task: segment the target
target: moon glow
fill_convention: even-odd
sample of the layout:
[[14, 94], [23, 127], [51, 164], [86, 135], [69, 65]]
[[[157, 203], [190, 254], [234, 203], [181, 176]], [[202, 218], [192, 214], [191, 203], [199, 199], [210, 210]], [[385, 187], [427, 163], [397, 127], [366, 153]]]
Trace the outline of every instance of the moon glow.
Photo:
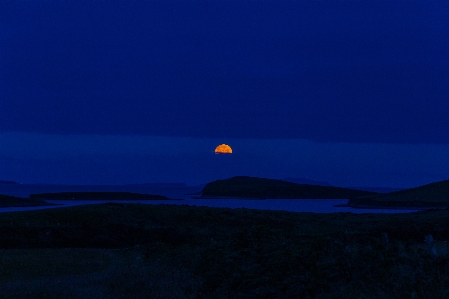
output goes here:
[[222, 145], [218, 145], [215, 149], [215, 154], [232, 154], [232, 149], [229, 145], [225, 144], [220, 144]]

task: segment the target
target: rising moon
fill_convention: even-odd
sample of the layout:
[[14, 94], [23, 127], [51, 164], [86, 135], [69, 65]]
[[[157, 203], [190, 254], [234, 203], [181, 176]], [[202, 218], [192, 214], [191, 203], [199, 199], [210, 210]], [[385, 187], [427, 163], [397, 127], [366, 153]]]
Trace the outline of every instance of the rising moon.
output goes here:
[[229, 145], [225, 144], [220, 144], [222, 145], [218, 145], [215, 149], [215, 154], [232, 154], [232, 149]]

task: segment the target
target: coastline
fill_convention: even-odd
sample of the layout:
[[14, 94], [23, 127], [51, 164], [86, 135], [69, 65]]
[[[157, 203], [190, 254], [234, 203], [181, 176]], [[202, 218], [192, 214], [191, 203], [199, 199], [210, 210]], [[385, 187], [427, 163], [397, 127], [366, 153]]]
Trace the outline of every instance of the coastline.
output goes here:
[[31, 194], [27, 197], [21, 197], [6, 195], [0, 195], [0, 208], [22, 208], [45, 207], [62, 206], [66, 204], [61, 203], [68, 200], [77, 201], [85, 201], [94, 200], [106, 203], [116, 200], [127, 201], [131, 202], [136, 200], [145, 201], [157, 201], [159, 200], [174, 201], [184, 200], [181, 198], [169, 198], [165, 196], [159, 195], [146, 194], [127, 192], [116, 192], [65, 192], [45, 193]]
[[14, 208], [19, 207], [17, 208], [24, 207], [42, 207], [51, 206], [55, 206], [64, 205], [62, 204], [58, 204], [45, 202], [41, 203], [42, 202], [34, 203], [23, 202], [21, 203], [1, 204], [0, 203], [0, 208]]
[[265, 200], [269, 198], [263, 198], [245, 197], [240, 197], [222, 196], [195, 196], [190, 198], [195, 199], [226, 199], [235, 200], [233, 199], [240, 200]]
[[339, 204], [333, 206], [338, 207], [348, 207], [356, 209], [380, 209], [399, 210], [444, 210], [448, 207], [446, 206], [396, 206], [376, 205], [367, 205], [347, 204]]

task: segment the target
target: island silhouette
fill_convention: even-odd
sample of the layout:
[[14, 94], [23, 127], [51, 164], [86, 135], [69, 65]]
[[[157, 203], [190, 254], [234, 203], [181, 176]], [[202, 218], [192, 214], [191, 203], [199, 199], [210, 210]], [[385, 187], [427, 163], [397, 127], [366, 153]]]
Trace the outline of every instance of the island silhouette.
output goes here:
[[206, 184], [202, 192], [202, 198], [227, 197], [265, 199], [347, 199], [355, 197], [373, 195], [378, 193], [338, 187], [303, 184], [294, 183], [281, 180], [244, 176], [236, 176], [231, 178], [222, 180], [217, 180]]
[[[449, 179], [413, 188], [386, 193], [382, 193], [358, 189], [314, 184], [300, 184], [283, 180], [245, 176], [235, 176], [230, 178], [210, 182], [205, 185], [197, 198], [208, 199], [231, 198], [261, 199], [348, 199], [348, 203], [339, 206], [357, 208], [379, 208], [416, 209], [445, 208], [449, 206]], [[45, 200], [168, 200], [173, 199], [162, 195], [154, 194], [144, 194], [129, 192], [55, 192], [53, 193], [45, 193], [31, 194], [27, 198], [0, 194], [0, 207], [28, 207], [54, 205]], [[181, 186], [179, 183], [172, 186]], [[0, 181], [9, 183], [13, 181]]]

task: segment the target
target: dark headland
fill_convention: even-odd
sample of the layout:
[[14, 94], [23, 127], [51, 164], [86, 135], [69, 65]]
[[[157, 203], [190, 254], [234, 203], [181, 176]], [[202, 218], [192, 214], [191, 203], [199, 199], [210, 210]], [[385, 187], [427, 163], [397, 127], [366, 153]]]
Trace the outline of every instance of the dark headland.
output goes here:
[[445, 208], [449, 206], [449, 180], [442, 181], [429, 184], [414, 188], [382, 194], [378, 194], [371, 196], [366, 196], [351, 198], [346, 206], [357, 208], [437, 208]]
[[0, 195], [0, 207], [25, 207], [48, 206], [58, 205], [56, 204], [47, 202], [46, 200], [122, 200], [177, 200], [160, 195], [144, 194], [128, 192], [56, 192], [54, 193], [46, 193], [32, 194], [27, 198], [5, 195]]
[[166, 196], [158, 195], [144, 194], [128, 192], [58, 192], [56, 193], [49, 193], [31, 194], [29, 198], [31, 199], [44, 200], [170, 200]]
[[208, 183], [204, 188], [202, 192], [202, 198], [209, 198], [226, 197], [235, 198], [273, 199], [346, 199], [364, 196], [376, 196], [378, 193], [338, 187], [300, 184], [273, 179], [261, 178], [245, 176], [236, 176], [231, 178], [222, 180], [218, 180]]
[[297, 178], [287, 177], [280, 180], [285, 181], [300, 184], [314, 185], [327, 186], [331, 186], [333, 185], [325, 181], [319, 181], [303, 178]]
[[14, 181], [2, 180], [1, 180], [0, 181], [0, 185], [17, 185], [20, 184]]
[[34, 199], [24, 198], [6, 195], [1, 195], [0, 193], [0, 207], [27, 207], [48, 206], [53, 205], [55, 204], [45, 202], [44, 200]]

